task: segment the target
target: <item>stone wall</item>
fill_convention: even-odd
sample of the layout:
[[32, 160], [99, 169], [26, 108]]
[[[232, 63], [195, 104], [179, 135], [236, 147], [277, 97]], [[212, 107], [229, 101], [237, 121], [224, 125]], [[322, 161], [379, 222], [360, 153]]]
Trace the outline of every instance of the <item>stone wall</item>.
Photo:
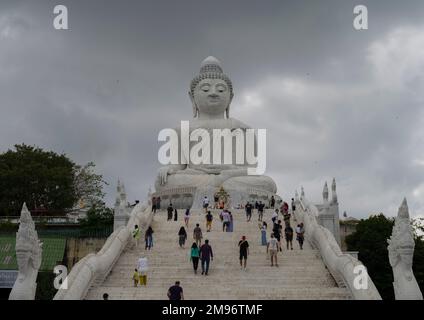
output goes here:
[[91, 253], [96, 253], [101, 250], [107, 239], [108, 238], [68, 238], [66, 245], [66, 258], [68, 270], [71, 270], [76, 263], [87, 255]]

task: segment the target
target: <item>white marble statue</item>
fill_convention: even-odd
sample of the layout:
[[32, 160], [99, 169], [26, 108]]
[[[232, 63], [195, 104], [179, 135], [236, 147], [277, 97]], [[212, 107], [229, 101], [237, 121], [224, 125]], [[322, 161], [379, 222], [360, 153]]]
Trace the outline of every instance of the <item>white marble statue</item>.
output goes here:
[[419, 288], [412, 269], [415, 244], [412, 227], [410, 223], [409, 211], [406, 199], [404, 199], [400, 207], [396, 218], [391, 237], [388, 241], [389, 260], [393, 270], [394, 280], [393, 287], [394, 285], [395, 299], [398, 300], [422, 300], [423, 296]]
[[[189, 196], [194, 209], [200, 207], [205, 195], [212, 199], [215, 193], [222, 187], [228, 192], [233, 203], [244, 203], [249, 200], [249, 196], [256, 193], [270, 197], [276, 194], [277, 189], [275, 183], [271, 178], [264, 176], [248, 176], [247, 171], [247, 160], [242, 164], [235, 164], [236, 154], [235, 139], [233, 139], [233, 164], [194, 164], [190, 162], [186, 164], [168, 165], [159, 169], [158, 175], [155, 183], [156, 195], [160, 195], [163, 200], [168, 198], [178, 208], [178, 200], [171, 200], [173, 197], [172, 193], [183, 193], [175, 198], [181, 199], [181, 196]], [[228, 129], [233, 130], [240, 129], [244, 132], [249, 126], [234, 118], [230, 117], [230, 105], [234, 95], [232, 83], [228, 76], [224, 74], [220, 63], [215, 57], [208, 57], [202, 62], [200, 72], [191, 82], [189, 93], [192, 104], [194, 118], [189, 123], [190, 134], [193, 130], [200, 128], [208, 130], [211, 140], [211, 147], [213, 144], [213, 129]], [[188, 149], [183, 148], [183, 160], [179, 163], [186, 163]], [[181, 128], [176, 128], [179, 137], [181, 137]], [[190, 142], [190, 148], [197, 143], [197, 140]], [[211, 159], [213, 159], [213, 150], [211, 150]], [[178, 151], [181, 155], [181, 144]]]
[[36, 281], [42, 258], [42, 245], [39, 240], [33, 221], [25, 203], [24, 204], [21, 212], [19, 228], [16, 237], [16, 255], [19, 273], [16, 281], [10, 293], [9, 300], [34, 300], [36, 291], [37, 284]]

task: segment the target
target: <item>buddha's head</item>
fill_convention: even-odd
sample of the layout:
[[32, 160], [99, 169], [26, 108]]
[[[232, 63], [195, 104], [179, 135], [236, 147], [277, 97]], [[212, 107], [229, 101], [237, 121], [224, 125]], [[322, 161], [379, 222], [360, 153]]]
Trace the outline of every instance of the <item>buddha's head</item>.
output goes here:
[[229, 108], [233, 95], [233, 89], [231, 81], [223, 72], [220, 62], [214, 57], [210, 56], [202, 62], [200, 72], [191, 82], [189, 95], [193, 105], [193, 114], [195, 118], [201, 115], [207, 117], [220, 117], [224, 118], [224, 114], [229, 118]]

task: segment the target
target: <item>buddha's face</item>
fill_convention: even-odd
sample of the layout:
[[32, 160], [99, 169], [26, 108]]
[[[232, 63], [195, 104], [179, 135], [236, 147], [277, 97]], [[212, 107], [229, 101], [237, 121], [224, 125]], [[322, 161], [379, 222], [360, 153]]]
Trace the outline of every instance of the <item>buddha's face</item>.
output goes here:
[[223, 115], [226, 109], [229, 105], [231, 101], [231, 93], [229, 88], [225, 81], [220, 79], [204, 79], [197, 85], [193, 95], [194, 102], [199, 111], [200, 114], [218, 115], [221, 114]]

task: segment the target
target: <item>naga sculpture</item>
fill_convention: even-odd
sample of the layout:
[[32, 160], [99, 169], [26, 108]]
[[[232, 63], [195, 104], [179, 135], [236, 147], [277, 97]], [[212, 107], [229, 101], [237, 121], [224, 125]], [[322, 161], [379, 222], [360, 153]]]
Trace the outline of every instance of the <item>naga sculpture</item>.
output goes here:
[[36, 291], [37, 284], [36, 281], [42, 258], [42, 244], [38, 238], [38, 235], [35, 229], [35, 225], [25, 203], [24, 204], [21, 212], [19, 228], [16, 237], [16, 255], [19, 272], [17, 278], [9, 296], [9, 300], [34, 300]]
[[396, 218], [391, 237], [388, 241], [389, 260], [393, 270], [394, 280], [393, 285], [396, 300], [422, 300], [423, 297], [416, 280], [412, 269], [415, 244], [412, 228], [410, 223], [408, 206], [405, 198], [400, 207]]

